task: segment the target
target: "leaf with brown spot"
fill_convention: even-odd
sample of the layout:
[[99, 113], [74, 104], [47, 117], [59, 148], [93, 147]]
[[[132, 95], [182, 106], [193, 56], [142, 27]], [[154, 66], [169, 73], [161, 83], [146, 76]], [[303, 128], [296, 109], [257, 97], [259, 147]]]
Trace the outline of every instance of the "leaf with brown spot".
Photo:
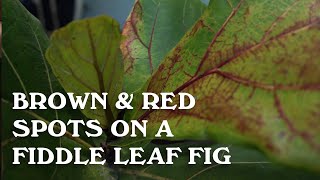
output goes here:
[[[129, 112], [126, 118], [149, 119], [149, 129], [156, 128], [163, 119], [168, 119], [176, 139], [213, 139], [228, 142], [247, 143], [255, 146], [277, 161], [295, 166], [299, 166], [320, 171], [320, 67], [320, 8], [318, 0], [275, 0], [271, 1], [237, 0], [228, 0], [224, 1], [212, 0], [208, 8], [200, 19], [165, 58], [159, 68], [141, 91], [158, 93], [163, 92], [188, 92], [196, 97], [196, 106], [190, 110], [179, 110], [171, 111], [165, 110]], [[136, 107], [140, 106], [142, 102], [137, 102]], [[173, 102], [178, 103], [177, 98]], [[200, 23], [205, 25], [199, 27]]]
[[124, 89], [128, 92], [132, 92], [140, 88], [157, 68], [167, 53], [175, 46], [185, 33], [194, 23], [200, 16], [205, 7], [205, 5], [199, 0], [137, 0], [124, 26], [122, 34], [126, 38], [121, 44], [121, 48], [124, 58], [124, 70], [125, 68]]

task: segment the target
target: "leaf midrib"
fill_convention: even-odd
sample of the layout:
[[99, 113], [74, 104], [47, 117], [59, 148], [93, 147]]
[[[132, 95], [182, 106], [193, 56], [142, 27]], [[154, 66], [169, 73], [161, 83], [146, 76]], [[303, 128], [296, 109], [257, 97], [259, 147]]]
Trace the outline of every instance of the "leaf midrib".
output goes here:
[[[104, 80], [103, 75], [100, 69], [98, 62], [97, 55], [95, 50], [96, 50], [94, 43], [91, 29], [89, 21], [86, 21], [87, 28], [87, 32], [89, 37], [90, 44], [93, 60], [93, 64], [96, 71], [99, 85], [100, 94], [102, 95], [103, 92], [105, 92]], [[114, 120], [114, 118], [109, 104], [108, 97], [107, 98], [107, 104], [106, 109], [104, 109], [105, 118], [106, 122], [112, 123]], [[109, 127], [108, 125], [107, 127]]]

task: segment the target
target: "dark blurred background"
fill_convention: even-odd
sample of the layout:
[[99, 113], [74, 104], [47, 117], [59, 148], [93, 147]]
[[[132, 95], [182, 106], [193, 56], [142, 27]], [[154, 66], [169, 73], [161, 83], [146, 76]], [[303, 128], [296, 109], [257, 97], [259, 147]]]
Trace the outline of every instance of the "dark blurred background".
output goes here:
[[[100, 15], [104, 14], [112, 17], [118, 21], [122, 27], [125, 21], [131, 10], [135, 0], [20, 0], [27, 9], [34, 15], [39, 19], [49, 33], [53, 30], [63, 26], [73, 20], [78, 19]], [[201, 0], [202, 2], [207, 3], [210, 1], [208, 0]]]
[[39, 19], [46, 29], [49, 32], [60, 27], [65, 25], [71, 21], [76, 19], [80, 19], [104, 14], [110, 16], [114, 18], [119, 22], [122, 27], [126, 19], [129, 14], [134, 3], [134, 0], [20, 0], [25, 7], [34, 15]]

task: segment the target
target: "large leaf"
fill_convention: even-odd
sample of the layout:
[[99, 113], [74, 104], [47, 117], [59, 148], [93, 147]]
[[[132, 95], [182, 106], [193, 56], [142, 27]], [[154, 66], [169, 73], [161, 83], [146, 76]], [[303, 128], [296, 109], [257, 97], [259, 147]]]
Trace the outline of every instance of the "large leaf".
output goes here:
[[[149, 119], [149, 129], [158, 127], [159, 122], [164, 119], [168, 119], [176, 139], [190, 138], [195, 139], [214, 139], [253, 144], [262, 150], [274, 159], [284, 163], [320, 171], [320, 128], [319, 124], [320, 116], [320, 58], [320, 5], [318, 0], [307, 0], [303, 1], [285, 0], [264, 1], [242, 0], [224, 1], [212, 0], [208, 9], [200, 19], [169, 54], [141, 91], [156, 92], [172, 92], [176, 94], [183, 91], [193, 94], [196, 99], [196, 106], [190, 110], [178, 110], [170, 111], [166, 110], [129, 112], [126, 116], [132, 119]], [[179, 103], [176, 98], [173, 103]]]
[[[138, 179], [219, 179], [263, 179], [267, 180], [272, 179], [315, 179], [319, 178], [319, 175], [310, 173], [306, 171], [287, 167], [271, 162], [260, 152], [255, 149], [241, 146], [231, 145], [214, 144], [210, 142], [187, 141], [183, 142], [161, 142], [155, 143], [151, 143], [144, 147], [144, 151], [142, 154], [142, 158], [148, 161], [154, 148], [159, 148], [163, 158], [166, 162], [166, 148], [171, 147], [180, 147], [183, 153], [178, 153], [179, 157], [173, 159], [173, 165], [162, 165], [156, 164], [158, 161], [153, 161], [154, 164], [118, 166], [115, 168], [120, 179], [132, 179], [133, 176]], [[209, 147], [213, 150], [220, 147], [229, 147], [231, 158], [232, 165], [221, 165], [213, 162], [209, 165], [204, 165], [204, 154], [200, 153], [202, 158], [195, 158], [197, 164], [193, 165], [188, 165], [189, 159], [189, 147], [201, 147], [205, 148]], [[130, 153], [126, 147], [122, 146], [122, 160], [125, 160], [130, 157]], [[219, 153], [219, 158], [223, 161], [223, 155], [227, 155], [226, 152]], [[134, 144], [130, 144], [131, 147], [140, 147], [141, 145]]]
[[88, 102], [82, 111], [88, 118], [97, 119], [101, 122], [102, 127], [109, 127], [108, 124], [112, 122], [117, 116], [117, 111], [114, 105], [118, 97], [118, 95], [122, 90], [122, 81], [123, 75], [122, 60], [120, 60], [120, 51], [119, 46], [121, 37], [118, 23], [111, 18], [105, 16], [95, 17], [97, 18], [74, 21], [65, 27], [58, 30], [53, 33], [51, 39], [51, 44], [47, 51], [46, 55], [55, 75], [56, 75], [61, 84], [67, 92], [73, 92], [75, 95], [82, 96], [87, 92], [96, 92], [100, 94], [107, 92], [108, 94], [108, 104], [106, 110], [98, 103], [97, 109], [90, 109], [91, 105], [91, 95], [88, 99]]
[[200, 0], [156, 0], [152, 1], [148, 0], [137, 0], [134, 5], [133, 9], [126, 22], [122, 33], [126, 39], [121, 44], [121, 49], [124, 56], [124, 67], [125, 71], [124, 88], [127, 92], [131, 92], [141, 87], [151, 75], [156, 70], [166, 54], [175, 46], [185, 33], [194, 23], [200, 16], [205, 6]]
[[[40, 134], [39, 138], [33, 138], [29, 137], [23, 138], [15, 138], [12, 133], [14, 120], [19, 119], [25, 119], [29, 124], [30, 120], [37, 119], [47, 122], [54, 119], [68, 120], [73, 118], [80, 119], [84, 119], [79, 111], [67, 109], [56, 111], [51, 109], [31, 111], [27, 110], [12, 110], [12, 92], [21, 92], [25, 93], [34, 92], [39, 92], [48, 95], [54, 92], [64, 92], [58, 82], [54, 77], [44, 58], [44, 53], [49, 43], [47, 36], [38, 20], [33, 17], [21, 4], [18, 0], [3, 0], [3, 36], [1, 67], [1, 85], [1, 117], [2, 121], [1, 128], [1, 147], [2, 151], [1, 158], [1, 179], [47, 179], [58, 176], [57, 172], [63, 169], [65, 177], [75, 176], [70, 166], [62, 166], [48, 165], [36, 166], [28, 165], [24, 159], [20, 165], [13, 165], [13, 147], [46, 147], [52, 149], [62, 146], [67, 148], [82, 147], [85, 152], [92, 142], [87, 139], [73, 138], [68, 131], [67, 136], [60, 138], [54, 138], [45, 133]], [[76, 175], [78, 179], [87, 179], [93, 177], [104, 179], [109, 176], [109, 171], [103, 166], [98, 167], [94, 166], [82, 166], [77, 169], [82, 172]], [[83, 129], [79, 129], [80, 136], [84, 135]], [[101, 168], [104, 169], [105, 173], [100, 173]], [[98, 169], [93, 172], [93, 168]]]

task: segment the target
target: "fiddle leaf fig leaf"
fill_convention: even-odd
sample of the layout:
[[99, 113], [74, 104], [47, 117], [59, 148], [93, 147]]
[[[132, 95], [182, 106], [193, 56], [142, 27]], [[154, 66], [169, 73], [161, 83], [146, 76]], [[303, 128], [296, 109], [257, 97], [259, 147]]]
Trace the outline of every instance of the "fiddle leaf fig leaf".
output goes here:
[[[302, 169], [291, 168], [270, 161], [264, 154], [253, 148], [234, 145], [212, 144], [212, 143], [197, 141], [187, 141], [183, 142], [170, 142], [173, 144], [157, 144], [151, 143], [144, 147], [144, 152], [141, 156], [145, 159], [149, 158], [155, 148], [159, 148], [160, 152], [165, 153], [167, 148], [180, 147], [182, 152], [178, 153], [179, 157], [173, 159], [173, 164], [168, 165], [156, 164], [148, 165], [150, 164], [140, 165], [123, 165], [119, 167], [116, 166], [115, 171], [118, 172], [118, 177], [121, 179], [130, 179], [134, 176], [138, 179], [148, 178], [155, 179], [177, 179], [177, 174], [180, 179], [196, 179], [202, 179], [261, 179], [265, 180], [274, 179], [318, 179], [320, 175], [315, 173], [311, 173]], [[214, 161], [212, 164], [205, 164], [205, 156], [201, 154], [201, 157], [195, 158], [195, 164], [186, 166], [190, 160], [190, 155], [189, 148], [198, 147], [206, 148], [210, 147], [212, 151], [222, 147], [228, 147], [229, 152], [220, 152], [218, 157], [221, 161], [225, 160], [225, 156], [231, 155], [231, 165], [216, 164]], [[125, 151], [121, 154], [124, 159], [126, 159], [128, 155], [130, 158], [130, 152]]]
[[119, 24], [111, 18], [104, 16], [94, 18], [76, 21], [72, 22], [67, 26], [56, 31], [52, 35], [51, 40], [51, 44], [46, 52], [46, 56], [54, 72], [61, 84], [67, 92], [72, 92], [76, 95], [83, 95], [87, 92], [95, 92], [101, 94], [107, 92], [108, 102], [107, 106], [105, 108], [100, 105], [100, 103], [96, 103], [97, 109], [91, 109], [91, 96], [89, 96], [86, 106], [82, 111], [87, 117], [99, 120], [102, 127], [107, 127], [117, 116], [117, 110], [114, 105], [117, 99], [118, 95], [122, 90], [123, 68], [119, 46], [121, 38], [119, 27]]
[[[175, 46], [185, 33], [195, 22], [200, 16], [206, 5], [199, 0], [156, 0], [152, 1], [148, 0], [137, 0], [124, 26], [122, 34], [126, 38], [121, 44], [121, 48], [124, 58], [124, 70], [125, 68], [124, 88], [127, 92], [131, 92], [140, 88], [157, 68], [167, 53]], [[136, 78], [132, 78], [133, 75]]]
[[[22, 147], [36, 147], [44, 147], [49, 149], [54, 152], [58, 146], [70, 149], [77, 147], [83, 148], [82, 160], [90, 158], [88, 148], [92, 147], [92, 139], [85, 136], [85, 128], [79, 129], [80, 137], [73, 137], [68, 128], [64, 136], [59, 138], [50, 136], [48, 132], [43, 132], [36, 138], [28, 136], [24, 137], [14, 136], [13, 131], [21, 130], [13, 126], [13, 121], [23, 119], [27, 122], [26, 126], [31, 127], [31, 120], [40, 120], [48, 124], [50, 120], [58, 119], [66, 121], [75, 117], [80, 118], [84, 118], [82, 114], [77, 110], [70, 110], [68, 106], [63, 110], [55, 110], [51, 109], [41, 110], [31, 110], [27, 109], [21, 110], [13, 110], [13, 92], [20, 92], [25, 93], [28, 101], [30, 92], [37, 92], [49, 95], [54, 92], [64, 92], [59, 83], [52, 73], [50, 67], [47, 63], [44, 55], [49, 43], [49, 40], [40, 22], [25, 9], [19, 0], [3, 0], [2, 5], [4, 10], [2, 19], [3, 25], [2, 43], [1, 76], [2, 80], [1, 95], [1, 179], [70, 179], [71, 177], [79, 180], [84, 179], [101, 179], [112, 178], [109, 169], [104, 166], [89, 165], [85, 166], [76, 166], [72, 164], [66, 165], [57, 165], [53, 164], [39, 165], [31, 165], [28, 158], [32, 159], [32, 155], [25, 152], [24, 157], [17, 158], [22, 162], [18, 165], [14, 164], [16, 153], [14, 153], [13, 148]], [[59, 126], [55, 125], [54, 130], [61, 130]], [[40, 159], [34, 154], [35, 160]], [[75, 168], [79, 173], [75, 174]]]
[[307, 168], [320, 171], [320, 78], [320, 3], [316, 0], [297, 1], [293, 0], [278, 1], [234, 0], [222, 1], [212, 0], [202, 16], [177, 45], [165, 58], [163, 62], [145, 86], [142, 91], [147, 92], [173, 92], [177, 95], [173, 103], [179, 104], [178, 92], [186, 92], [192, 94], [196, 100], [196, 106], [189, 110], [152, 110], [133, 113], [132, 118], [143, 119], [149, 119], [148, 128], [157, 128], [160, 122], [166, 118], [169, 122], [176, 139], [213, 139], [225, 142], [248, 143], [257, 147], [275, 160], [283, 163]]

